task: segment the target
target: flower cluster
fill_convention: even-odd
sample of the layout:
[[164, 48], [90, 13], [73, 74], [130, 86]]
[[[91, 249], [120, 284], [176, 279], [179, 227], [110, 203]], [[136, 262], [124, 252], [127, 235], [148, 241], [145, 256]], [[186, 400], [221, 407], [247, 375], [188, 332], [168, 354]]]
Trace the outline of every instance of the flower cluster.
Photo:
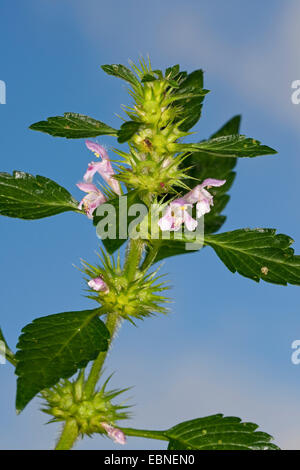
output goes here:
[[[127, 114], [134, 123], [136, 132], [128, 138], [130, 153], [117, 152], [129, 167], [129, 170], [123, 167], [118, 176], [121, 181], [125, 182], [128, 187], [154, 194], [164, 194], [172, 191], [175, 186], [182, 186], [182, 181], [186, 176], [182, 164], [185, 154], [180, 154], [181, 148], [179, 140], [190, 134], [182, 130], [183, 120], [181, 116], [182, 107], [177, 104], [179, 97], [177, 91], [183, 79], [184, 74], [179, 73], [179, 67], [176, 72], [166, 71], [165, 76], [160, 72], [152, 70], [151, 64], [142, 60], [139, 68], [132, 64], [135, 72], [141, 81], [139, 86], [134, 85], [130, 93], [134, 100], [133, 105], [125, 108]], [[130, 122], [123, 125], [130, 126]]]
[[197, 218], [199, 218], [208, 213], [209, 213], [213, 204], [213, 196], [204, 188], [219, 187], [225, 184], [226, 180], [220, 180], [209, 178], [204, 180], [202, 184], [198, 185], [184, 196], [173, 201], [169, 204], [165, 212], [164, 216], [160, 219], [158, 223], [162, 231], [178, 231], [183, 223], [189, 231], [193, 231], [197, 227], [198, 223], [190, 214], [189, 211], [196, 203]]
[[97, 158], [101, 157], [101, 160], [97, 162], [92, 161], [88, 166], [87, 170], [83, 178], [83, 182], [78, 183], [77, 187], [81, 190], [87, 193], [87, 194], [82, 200], [79, 205], [79, 209], [84, 209], [89, 219], [92, 219], [94, 210], [100, 205], [106, 202], [106, 197], [97, 187], [93, 182], [93, 177], [97, 172], [111, 188], [115, 194], [120, 195], [121, 193], [120, 183], [114, 178], [114, 172], [109, 157], [105, 148], [97, 143], [87, 140], [86, 143], [87, 148], [92, 151]]

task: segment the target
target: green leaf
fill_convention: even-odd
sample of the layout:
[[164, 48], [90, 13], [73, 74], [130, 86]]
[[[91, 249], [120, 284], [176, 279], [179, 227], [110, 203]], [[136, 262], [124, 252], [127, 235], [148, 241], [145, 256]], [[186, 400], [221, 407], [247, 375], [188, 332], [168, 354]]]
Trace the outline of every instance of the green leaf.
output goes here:
[[294, 250], [289, 246], [294, 242], [291, 238], [282, 234], [276, 234], [276, 229], [260, 228], [255, 229], [242, 229], [215, 235], [209, 235], [205, 236], [205, 244], [211, 246], [219, 257], [232, 273], [237, 272], [242, 275], [258, 282], [261, 279], [267, 282], [284, 285], [288, 283], [296, 285], [300, 285], [300, 256], [294, 255]]
[[12, 175], [5, 173], [0, 173], [0, 215], [25, 219], [37, 219], [54, 215], [68, 211], [78, 211], [78, 203], [67, 190], [53, 181], [43, 176], [34, 176], [24, 172], [14, 171]]
[[241, 121], [241, 115], [235, 115], [234, 117], [229, 120], [217, 131], [209, 138], [212, 139], [217, 138], [223, 136], [234, 135], [239, 134], [240, 127]]
[[280, 448], [270, 442], [273, 438], [267, 433], [256, 431], [258, 427], [256, 424], [248, 422], [241, 422], [241, 419], [236, 417], [225, 417], [221, 414], [217, 414], [211, 416], [195, 419], [178, 424], [164, 433], [169, 439], [169, 443], [168, 450], [276, 450]]
[[[185, 99], [180, 103], [181, 111], [178, 115], [176, 122], [185, 121], [180, 126], [180, 130], [186, 132], [194, 126], [198, 121], [200, 117], [203, 104], [204, 96], [209, 90], [203, 90], [203, 70], [197, 70], [186, 76], [183, 75], [183, 78], [178, 89], [177, 88], [171, 96], [177, 99]], [[176, 67], [173, 71], [168, 69], [171, 74], [177, 71]]]
[[153, 75], [149, 73], [145, 73], [147, 74], [144, 74], [141, 80], [142, 83], [149, 82], [157, 80], [157, 78]]
[[[155, 258], [155, 262], [157, 262], [170, 257], [179, 255], [184, 254], [193, 254], [198, 250], [186, 250], [186, 246], [185, 244], [189, 241], [182, 239], [184, 240], [175, 240], [169, 239], [171, 240], [159, 240], [151, 241], [152, 248], [157, 249], [157, 254]], [[149, 252], [149, 248], [147, 248], [147, 252]]]
[[97, 358], [100, 351], [106, 351], [108, 347], [109, 332], [104, 324], [98, 317], [100, 309], [75, 312], [69, 312], [51, 315], [36, 319], [30, 324], [24, 327], [17, 346], [16, 358], [18, 362], [16, 369], [16, 373], [18, 377], [17, 388], [16, 407], [18, 411], [22, 411], [32, 398], [42, 390], [54, 386], [62, 378], [67, 378], [73, 375], [78, 369], [83, 368], [91, 361]]
[[139, 81], [134, 73], [129, 69], [123, 65], [121, 64], [112, 64], [110, 65], [103, 65], [100, 67], [104, 70], [103, 71], [110, 75], [120, 78], [130, 83], [135, 89], [140, 90], [141, 86]]
[[142, 124], [141, 122], [135, 121], [128, 121], [124, 123], [123, 123], [119, 131], [118, 132], [118, 142], [120, 143], [124, 143], [131, 139], [131, 138], [138, 130]]
[[183, 151], [192, 151], [202, 150], [214, 156], [227, 158], [230, 157], [250, 157], [250, 158], [258, 156], [276, 154], [277, 152], [273, 149], [265, 145], [261, 145], [259, 141], [247, 137], [242, 135], [224, 135], [226, 136], [219, 137], [193, 144], [177, 144]]
[[71, 139], [96, 137], [100, 135], [106, 135], [117, 136], [118, 131], [102, 122], [81, 114], [68, 112], [64, 114], [64, 116], [49, 117], [46, 121], [42, 121], [35, 123], [30, 126], [30, 129], [46, 133], [56, 137], [63, 137]]
[[[113, 207], [115, 211], [115, 216], [112, 216], [112, 226], [108, 223], [104, 230], [107, 232], [111, 231], [116, 234], [114, 238], [107, 237], [102, 239], [104, 245], [109, 254], [112, 254], [124, 244], [128, 238], [128, 227], [134, 220], [137, 216], [128, 216], [125, 219], [125, 211], [128, 211], [133, 204], [144, 204], [138, 196], [138, 192], [134, 190], [122, 196], [118, 196], [99, 206], [94, 213], [94, 217], [93, 222], [95, 226], [105, 219]], [[122, 219], [126, 222], [124, 227], [120, 227], [120, 209], [121, 207]], [[98, 215], [106, 211], [108, 212], [103, 215]], [[123, 235], [125, 231], [127, 235]]]
[[178, 75], [180, 71], [180, 67], [179, 64], [177, 64], [173, 66], [167, 68], [165, 72], [165, 77], [168, 79], [175, 79]]

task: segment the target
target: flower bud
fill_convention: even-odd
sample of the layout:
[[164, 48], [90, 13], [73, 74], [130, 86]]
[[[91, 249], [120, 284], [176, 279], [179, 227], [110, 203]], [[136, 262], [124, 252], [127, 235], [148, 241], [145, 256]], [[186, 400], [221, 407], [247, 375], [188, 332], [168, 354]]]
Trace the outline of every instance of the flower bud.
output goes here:
[[112, 426], [106, 423], [101, 423], [102, 427], [104, 428], [107, 433], [108, 437], [110, 437], [115, 443], [123, 445], [126, 443], [126, 438], [124, 432], [119, 429], [115, 428]]

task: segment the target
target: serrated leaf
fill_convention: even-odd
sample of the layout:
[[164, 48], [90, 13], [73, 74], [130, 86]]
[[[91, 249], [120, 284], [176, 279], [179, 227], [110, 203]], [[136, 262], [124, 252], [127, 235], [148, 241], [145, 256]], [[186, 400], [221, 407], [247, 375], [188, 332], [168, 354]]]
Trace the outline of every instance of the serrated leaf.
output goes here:
[[219, 257], [232, 273], [237, 272], [242, 275], [258, 282], [261, 279], [267, 282], [284, 285], [291, 284], [300, 285], [300, 256], [294, 254], [294, 250], [289, 246], [294, 242], [291, 238], [282, 234], [276, 234], [276, 229], [260, 228], [255, 229], [242, 229], [215, 235], [209, 235], [205, 236], [205, 244], [211, 246]]
[[155, 258], [155, 262], [158, 262], [162, 260], [170, 257], [179, 255], [184, 254], [193, 254], [198, 250], [186, 250], [186, 246], [187, 240], [175, 240], [169, 239], [171, 240], [159, 240], [151, 241], [151, 245], [157, 250], [157, 254]]
[[153, 75], [149, 73], [145, 73], [147, 74], [144, 74], [141, 80], [142, 83], [149, 82], [157, 80], [157, 78]]
[[192, 420], [181, 423], [164, 432], [164, 435], [170, 439], [169, 443], [168, 450], [275, 450], [279, 449], [276, 445], [270, 442], [274, 438], [266, 433], [255, 430], [259, 427], [256, 424], [248, 422], [242, 422], [240, 418], [234, 417], [224, 417], [220, 414]]
[[142, 124], [141, 122], [135, 121], [128, 121], [124, 123], [123, 123], [119, 131], [118, 132], [118, 142], [120, 143], [124, 143], [131, 139], [131, 138], [138, 130]]
[[36, 176], [23, 172], [15, 171], [12, 175], [5, 173], [0, 173], [0, 215], [24, 219], [37, 219], [54, 215], [68, 211], [78, 211], [78, 203], [67, 190], [52, 180], [42, 176]]
[[222, 136], [235, 135], [239, 134], [240, 127], [241, 121], [241, 115], [235, 115], [234, 117], [229, 120], [217, 131], [209, 138], [212, 139], [217, 138]]
[[198, 121], [201, 115], [202, 105], [204, 98], [204, 96], [209, 90], [203, 90], [203, 70], [196, 70], [186, 76], [183, 73], [179, 88], [175, 90], [171, 96], [180, 98], [184, 95], [184, 100], [180, 102], [181, 111], [178, 115], [176, 122], [185, 121], [180, 126], [180, 130], [186, 132], [194, 126]]
[[179, 64], [176, 64], [176, 65], [169, 67], [165, 70], [165, 77], [168, 79], [174, 79], [179, 74], [180, 68]]
[[18, 411], [22, 411], [32, 398], [42, 390], [54, 386], [62, 378], [67, 378], [71, 376], [80, 368], [84, 368], [88, 363], [96, 358], [100, 351], [107, 351], [108, 345], [109, 333], [104, 323], [98, 317], [100, 309], [75, 312], [69, 312], [51, 315], [35, 319], [32, 323], [24, 327], [17, 346], [18, 350], [16, 354], [17, 363], [16, 374], [18, 376], [17, 387], [16, 407]]
[[110, 65], [103, 65], [100, 67], [104, 70], [103, 71], [110, 75], [120, 78], [130, 83], [135, 89], [140, 90], [141, 86], [139, 81], [133, 72], [122, 64], [112, 64]]
[[241, 135], [224, 135], [226, 136], [219, 137], [193, 144], [179, 144], [182, 151], [192, 151], [202, 150], [214, 156], [225, 158], [240, 157], [238, 158], [247, 157], [252, 158], [252, 157], [275, 154], [278, 153], [270, 147], [263, 145], [257, 140]]
[[49, 117], [46, 121], [42, 121], [35, 123], [30, 126], [30, 129], [46, 133], [56, 137], [63, 137], [71, 139], [96, 137], [102, 135], [107, 135], [116, 136], [118, 131], [102, 122], [81, 114], [68, 112], [61, 116]]

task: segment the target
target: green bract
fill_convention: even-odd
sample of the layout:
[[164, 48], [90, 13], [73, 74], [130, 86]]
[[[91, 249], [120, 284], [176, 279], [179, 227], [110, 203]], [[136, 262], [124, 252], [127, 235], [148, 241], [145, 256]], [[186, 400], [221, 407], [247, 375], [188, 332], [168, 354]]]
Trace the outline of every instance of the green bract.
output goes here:
[[103, 252], [100, 256], [101, 266], [92, 266], [84, 262], [84, 271], [91, 279], [99, 277], [103, 280], [108, 288], [108, 292], [102, 292], [90, 294], [89, 297], [95, 300], [101, 304], [103, 312], [115, 312], [123, 319], [129, 320], [134, 323], [134, 319], [140, 319], [158, 313], [166, 313], [166, 308], [162, 305], [169, 300], [160, 294], [168, 288], [157, 274], [157, 271], [147, 274], [141, 271], [140, 274], [131, 280], [128, 277], [128, 270], [125, 266], [122, 270], [120, 263], [120, 256], [118, 255], [116, 264], [114, 258], [110, 258]]

